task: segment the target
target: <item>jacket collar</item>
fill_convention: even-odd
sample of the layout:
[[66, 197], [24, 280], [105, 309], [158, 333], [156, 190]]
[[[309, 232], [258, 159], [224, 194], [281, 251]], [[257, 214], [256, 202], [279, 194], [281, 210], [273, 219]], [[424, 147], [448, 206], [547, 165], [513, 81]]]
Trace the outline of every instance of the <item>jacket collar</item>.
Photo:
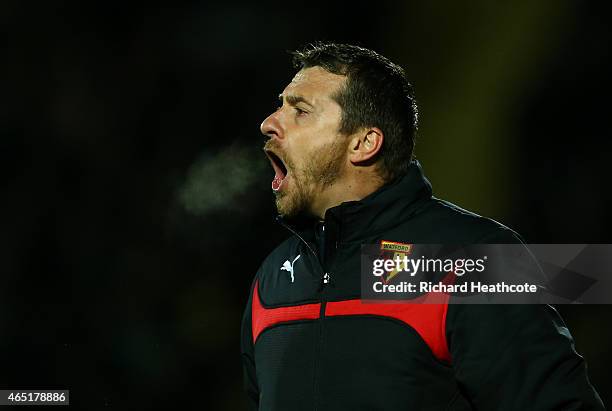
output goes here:
[[[360, 200], [345, 202], [326, 211], [325, 218], [326, 233], [333, 234], [335, 241], [344, 243], [349, 242], [360, 241], [382, 233], [414, 214], [423, 200], [431, 199], [432, 193], [431, 185], [424, 175], [420, 163], [416, 160], [412, 160], [407, 173], [401, 176]], [[279, 221], [284, 225], [290, 224], [306, 238], [312, 239], [314, 225], [312, 221], [308, 222], [283, 222], [279, 216]]]

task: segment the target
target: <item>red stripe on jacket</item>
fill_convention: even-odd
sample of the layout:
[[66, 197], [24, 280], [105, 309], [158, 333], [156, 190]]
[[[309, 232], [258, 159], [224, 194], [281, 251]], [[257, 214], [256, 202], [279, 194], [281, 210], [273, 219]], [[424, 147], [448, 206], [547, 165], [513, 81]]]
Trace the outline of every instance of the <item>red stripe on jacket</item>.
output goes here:
[[259, 288], [258, 281], [255, 281], [252, 304], [252, 322], [253, 344], [256, 341], [258, 336], [266, 329], [277, 324], [291, 321], [302, 320], [310, 320], [317, 319], [320, 314], [321, 303], [316, 303], [274, 308], [264, 308], [261, 302], [258, 289]]
[[[327, 302], [325, 309], [325, 316], [358, 316], [369, 315], [390, 318], [398, 320], [413, 328], [429, 347], [436, 359], [450, 363], [451, 359], [446, 337], [446, 318], [449, 295], [441, 293], [431, 293], [420, 297], [426, 299], [418, 303], [408, 303], [404, 301], [379, 303], [365, 303], [360, 299]], [[252, 323], [253, 343], [265, 329], [281, 323], [300, 320], [313, 320], [320, 317], [321, 303], [316, 303], [274, 308], [265, 308], [260, 301], [257, 281], [254, 287], [252, 306]]]

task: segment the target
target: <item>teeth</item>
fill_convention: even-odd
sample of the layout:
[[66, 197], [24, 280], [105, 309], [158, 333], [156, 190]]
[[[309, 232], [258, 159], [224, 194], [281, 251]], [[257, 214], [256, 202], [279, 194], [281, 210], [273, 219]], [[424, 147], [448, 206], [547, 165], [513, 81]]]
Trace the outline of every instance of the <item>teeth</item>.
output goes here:
[[278, 177], [278, 173], [274, 178], [272, 182], [272, 190], [277, 191], [279, 190], [281, 186], [284, 179], [279, 176]]

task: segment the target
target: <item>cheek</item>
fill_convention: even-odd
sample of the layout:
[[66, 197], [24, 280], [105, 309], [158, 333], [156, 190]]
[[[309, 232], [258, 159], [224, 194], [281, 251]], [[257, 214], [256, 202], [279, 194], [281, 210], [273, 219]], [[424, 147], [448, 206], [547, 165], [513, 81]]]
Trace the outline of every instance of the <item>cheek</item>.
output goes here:
[[318, 124], [316, 127], [312, 126], [302, 125], [299, 131], [295, 129], [290, 138], [286, 140], [286, 148], [290, 165], [300, 170], [305, 170], [312, 166], [312, 163], [316, 162], [321, 154], [326, 154], [321, 149], [330, 145], [338, 136], [334, 127], [337, 126], [329, 122], [329, 124]]
[[302, 166], [307, 159], [308, 155], [312, 148], [311, 146], [312, 144], [309, 140], [308, 136], [301, 135], [296, 137], [292, 141], [288, 142], [287, 146], [288, 161], [290, 166], [302, 168]]

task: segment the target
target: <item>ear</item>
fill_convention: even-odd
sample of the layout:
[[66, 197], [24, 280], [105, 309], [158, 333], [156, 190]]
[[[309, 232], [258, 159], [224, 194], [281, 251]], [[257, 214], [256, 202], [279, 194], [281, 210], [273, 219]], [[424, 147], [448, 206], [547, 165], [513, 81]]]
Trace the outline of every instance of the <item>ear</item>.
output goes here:
[[373, 127], [360, 130], [352, 136], [349, 148], [349, 159], [353, 165], [363, 165], [372, 164], [376, 155], [381, 149], [384, 139], [383, 133], [378, 127]]

